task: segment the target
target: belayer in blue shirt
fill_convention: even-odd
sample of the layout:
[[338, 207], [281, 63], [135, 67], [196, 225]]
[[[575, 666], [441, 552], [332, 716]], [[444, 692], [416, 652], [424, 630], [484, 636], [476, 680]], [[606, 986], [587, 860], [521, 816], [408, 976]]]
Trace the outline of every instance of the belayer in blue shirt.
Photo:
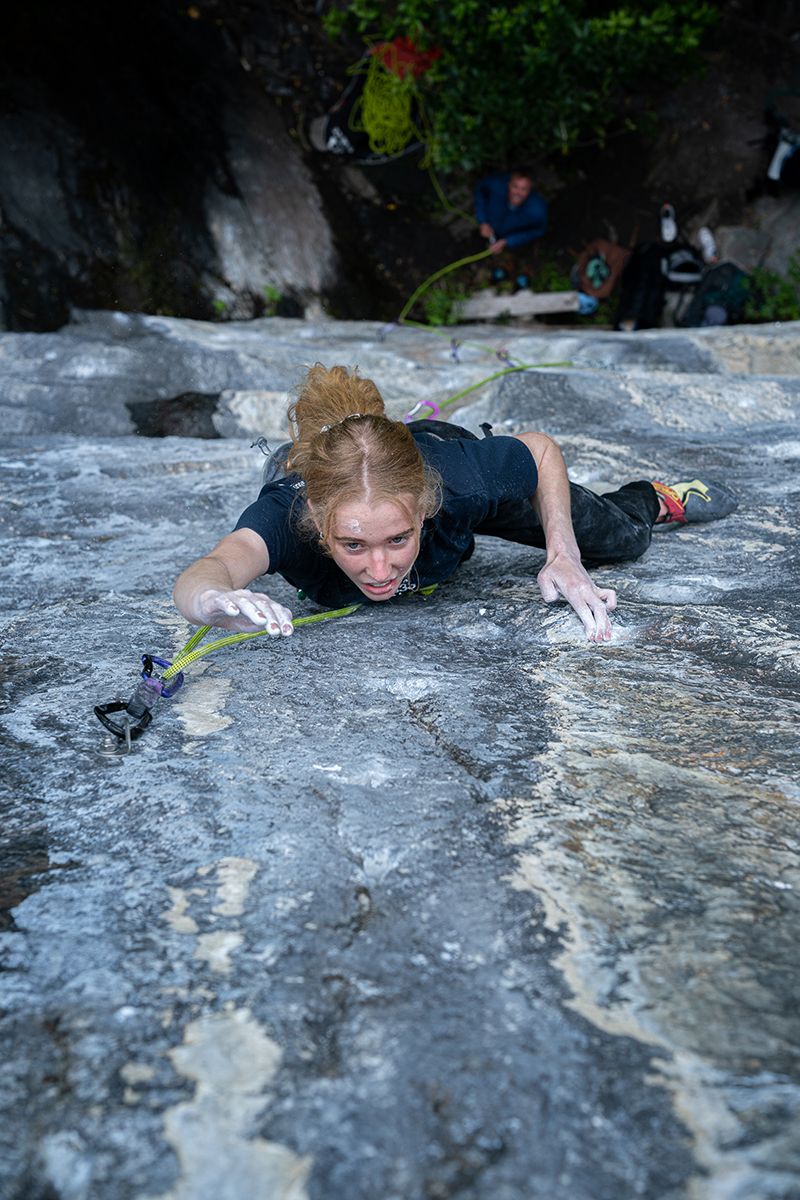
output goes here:
[[522, 169], [490, 175], [480, 180], [475, 189], [475, 209], [481, 236], [489, 240], [493, 255], [507, 249], [516, 250], [540, 237], [546, 232], [548, 211], [547, 201], [533, 188], [532, 178]]

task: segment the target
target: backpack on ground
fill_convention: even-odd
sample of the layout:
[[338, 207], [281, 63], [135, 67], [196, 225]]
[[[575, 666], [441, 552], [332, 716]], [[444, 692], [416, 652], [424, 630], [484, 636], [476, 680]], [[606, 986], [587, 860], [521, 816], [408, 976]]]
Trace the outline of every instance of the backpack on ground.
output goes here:
[[599, 238], [589, 243], [584, 249], [577, 263], [575, 284], [580, 291], [599, 300], [607, 298], [618, 283], [630, 254], [630, 250], [606, 239]]
[[748, 274], [733, 262], [727, 261], [706, 269], [685, 312], [677, 323], [687, 328], [736, 323], [741, 319], [746, 301]]
[[662, 261], [662, 271], [668, 284], [674, 287], [682, 287], [693, 286], [699, 283], [705, 269], [705, 265], [699, 253], [690, 245], [684, 243], [671, 247], [665, 251]]

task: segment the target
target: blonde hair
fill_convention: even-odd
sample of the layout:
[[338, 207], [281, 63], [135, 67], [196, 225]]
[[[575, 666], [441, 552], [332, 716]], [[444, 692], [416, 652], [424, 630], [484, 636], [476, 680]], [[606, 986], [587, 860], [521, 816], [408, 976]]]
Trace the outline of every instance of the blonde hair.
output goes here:
[[[338, 506], [347, 502], [357, 501], [376, 505], [387, 500], [397, 503], [412, 524], [417, 512], [426, 517], [438, 511], [441, 495], [441, 479], [425, 462], [407, 426], [386, 416], [382, 396], [373, 382], [342, 366], [327, 368], [318, 362], [307, 371], [288, 414], [292, 430], [292, 446], [287, 459], [287, 469], [298, 472], [303, 478], [308, 507], [298, 519], [299, 527], [327, 542]], [[411, 496], [414, 512], [407, 506], [406, 497]]]

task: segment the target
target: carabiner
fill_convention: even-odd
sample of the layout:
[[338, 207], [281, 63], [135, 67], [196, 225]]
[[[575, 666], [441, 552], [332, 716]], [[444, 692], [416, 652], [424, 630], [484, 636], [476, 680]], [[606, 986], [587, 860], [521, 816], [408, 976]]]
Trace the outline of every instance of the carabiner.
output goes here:
[[404, 423], [409, 423], [416, 418], [416, 414], [426, 407], [431, 410], [427, 417], [419, 419], [430, 420], [439, 419], [440, 415], [440, 407], [436, 402], [428, 400], [422, 400], [417, 402], [402, 419]]

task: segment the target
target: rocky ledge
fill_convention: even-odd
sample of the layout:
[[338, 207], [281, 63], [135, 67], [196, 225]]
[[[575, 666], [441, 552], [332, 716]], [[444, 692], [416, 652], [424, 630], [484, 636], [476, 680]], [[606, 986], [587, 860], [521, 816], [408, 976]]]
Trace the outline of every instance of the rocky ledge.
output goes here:
[[[798, 891], [797, 817], [799, 326], [621, 335], [472, 329], [441, 336], [374, 325], [271, 320], [224, 326], [133, 316], [87, 314], [59, 334], [2, 336], [5, 603], [2, 999], [6, 1114], [0, 1134], [2, 1195], [10, 1200], [374, 1200], [621, 1200], [789, 1200], [800, 1195], [797, 975]], [[309, 361], [357, 363], [381, 385], [398, 416], [417, 400], [444, 401], [510, 364], [562, 364], [501, 376], [448, 408], [459, 422], [506, 431], [541, 427], [561, 440], [574, 479], [599, 488], [627, 478], [721, 476], [739, 491], [740, 512], [721, 523], [660, 532], [642, 561], [596, 571], [621, 597], [611, 644], [588, 646], [572, 613], [537, 597], [537, 554], [488, 539], [451, 583], [426, 602], [411, 598], [299, 631], [290, 642], [258, 641], [209, 655], [127, 755], [93, 718], [92, 705], [132, 691], [143, 650], [171, 657], [191, 632], [168, 602], [174, 573], [230, 527], [256, 486], [260, 457], [252, 439], [281, 436], [287, 391]], [[302, 614], [286, 585], [271, 590]]]

